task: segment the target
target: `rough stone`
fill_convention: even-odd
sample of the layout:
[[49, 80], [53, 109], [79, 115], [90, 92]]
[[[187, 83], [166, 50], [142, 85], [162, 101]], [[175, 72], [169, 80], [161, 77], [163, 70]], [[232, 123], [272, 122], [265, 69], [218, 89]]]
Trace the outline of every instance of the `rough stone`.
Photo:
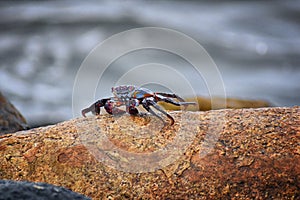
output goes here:
[[42, 183], [37, 183], [22, 181], [21, 181], [0, 180], [0, 200], [90, 200], [90, 198], [88, 198], [80, 194], [78, 194], [62, 187], [58, 187], [50, 184]]
[[0, 135], [8, 133], [10, 133], [26, 129], [28, 129], [28, 126], [25, 119], [15, 107], [3, 96], [1, 92], [0, 93]]
[[154, 199], [158, 198], [165, 199], [300, 199], [300, 107], [287, 108], [229, 109], [203, 112], [170, 112], [176, 121], [173, 127], [163, 127], [161, 121], [150, 115], [139, 117], [131, 117], [127, 115], [115, 117], [104, 114], [97, 117], [78, 118], [55, 125], [0, 136], [0, 178], [5, 179], [44, 182], [65, 187], [95, 199], [104, 198], [113, 199], [135, 198]]

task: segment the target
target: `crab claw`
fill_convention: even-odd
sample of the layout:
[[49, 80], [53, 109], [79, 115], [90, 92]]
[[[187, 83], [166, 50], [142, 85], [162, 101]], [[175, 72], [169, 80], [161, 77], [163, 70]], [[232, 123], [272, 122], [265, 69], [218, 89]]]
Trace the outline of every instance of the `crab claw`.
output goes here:
[[91, 112], [93, 113], [91, 114], [98, 115], [100, 114], [100, 108], [104, 106], [109, 99], [110, 101], [110, 98], [106, 98], [108, 99], [102, 99], [97, 101], [89, 107], [82, 110], [82, 116], [85, 117], [86, 117], [86, 113]]
[[95, 112], [95, 104], [92, 104], [90, 107], [86, 108], [81, 111], [83, 117], [86, 117], [86, 113], [91, 112], [94, 114]]

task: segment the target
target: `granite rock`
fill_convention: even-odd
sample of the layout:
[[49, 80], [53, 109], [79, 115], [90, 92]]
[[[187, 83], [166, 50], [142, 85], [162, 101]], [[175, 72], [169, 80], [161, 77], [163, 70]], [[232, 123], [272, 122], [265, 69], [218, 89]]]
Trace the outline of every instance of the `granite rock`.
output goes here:
[[90, 198], [88, 198], [80, 194], [78, 194], [62, 187], [55, 186], [50, 184], [42, 183], [36, 183], [24, 181], [23, 181], [0, 180], [0, 200], [90, 200]]
[[105, 114], [95, 117], [81, 118], [75, 119], [54, 125], [0, 136], [0, 179], [23, 180], [38, 182], [44, 182], [65, 187], [94, 199], [122, 199], [126, 198], [163, 199], [300, 199], [300, 107], [291, 108], [229, 109], [200, 112], [190, 112], [174, 111], [169, 113], [175, 118], [175, 124], [171, 127], [164, 127], [160, 120], [150, 115], [146, 115], [142, 117], [133, 117], [126, 115], [115, 117]]

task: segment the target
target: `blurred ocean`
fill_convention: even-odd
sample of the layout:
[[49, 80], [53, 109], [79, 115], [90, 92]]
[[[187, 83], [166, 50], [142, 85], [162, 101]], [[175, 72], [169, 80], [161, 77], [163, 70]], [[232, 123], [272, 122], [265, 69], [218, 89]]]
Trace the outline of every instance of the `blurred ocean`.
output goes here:
[[[188, 1], [172, 0], [166, 1], [128, 0], [78, 1], [0, 1], [0, 8], [0, 90], [12, 101], [25, 117], [31, 126], [53, 123], [72, 118], [72, 92], [74, 79], [79, 68], [84, 59], [95, 46], [112, 35], [132, 28], [152, 26], [170, 28], [181, 32], [197, 40], [206, 49], [217, 65], [224, 81], [227, 96], [249, 99], [262, 99], [270, 102], [276, 106], [291, 106], [300, 104], [300, 1], [295, 0], [251, 1]], [[201, 95], [208, 96], [205, 92]]]

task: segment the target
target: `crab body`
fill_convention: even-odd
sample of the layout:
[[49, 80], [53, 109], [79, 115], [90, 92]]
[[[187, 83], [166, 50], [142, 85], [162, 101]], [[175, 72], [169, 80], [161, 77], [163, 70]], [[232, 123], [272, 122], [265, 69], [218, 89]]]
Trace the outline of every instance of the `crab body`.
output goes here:
[[[93, 114], [100, 115], [100, 108], [103, 106], [107, 113], [116, 115], [118, 114], [122, 114], [126, 112], [132, 115], [137, 115], [139, 112], [137, 108], [140, 104], [149, 112], [157, 117], [164, 122], [163, 118], [155, 112], [154, 113], [153, 108], [160, 112], [166, 116], [171, 120], [171, 125], [175, 124], [174, 123], [174, 118], [170, 115], [157, 104], [157, 102], [162, 101], [173, 104], [177, 106], [195, 104], [194, 102], [186, 102], [180, 97], [175, 94], [163, 93], [157, 92], [153, 92], [146, 88], [139, 88], [135, 86], [131, 85], [121, 85], [123, 86], [112, 87], [113, 97], [101, 99], [97, 101], [89, 107], [82, 110], [82, 114], [85, 118], [87, 112], [92, 112]], [[119, 107], [124, 106], [126, 107], [126, 111], [119, 109]], [[173, 100], [177, 99], [178, 101]]]

